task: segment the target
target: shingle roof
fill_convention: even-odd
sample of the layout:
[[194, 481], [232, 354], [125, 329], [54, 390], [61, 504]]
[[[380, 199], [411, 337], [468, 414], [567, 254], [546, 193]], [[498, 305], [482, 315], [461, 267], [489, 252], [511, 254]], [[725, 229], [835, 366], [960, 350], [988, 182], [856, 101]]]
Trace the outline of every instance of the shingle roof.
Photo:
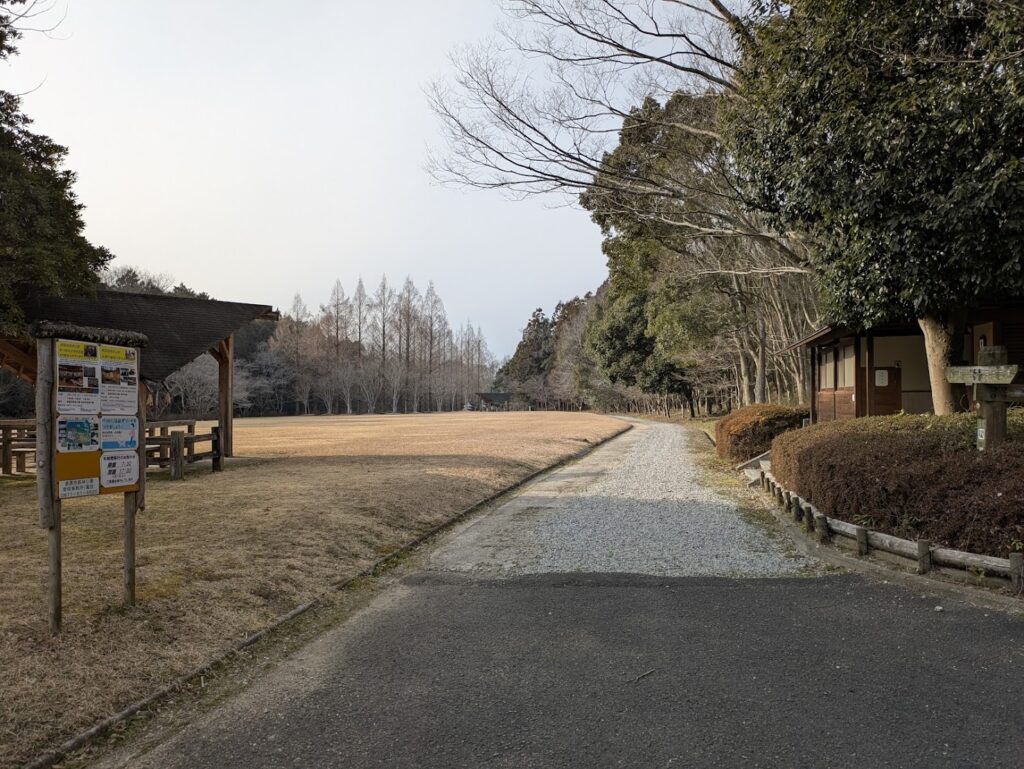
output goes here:
[[254, 319], [275, 316], [272, 306], [150, 294], [137, 294], [105, 290], [99, 290], [94, 297], [36, 297], [23, 308], [30, 322], [44, 321], [138, 332], [149, 338], [141, 359], [141, 376], [147, 380], [160, 381], [182, 366], [193, 360]]

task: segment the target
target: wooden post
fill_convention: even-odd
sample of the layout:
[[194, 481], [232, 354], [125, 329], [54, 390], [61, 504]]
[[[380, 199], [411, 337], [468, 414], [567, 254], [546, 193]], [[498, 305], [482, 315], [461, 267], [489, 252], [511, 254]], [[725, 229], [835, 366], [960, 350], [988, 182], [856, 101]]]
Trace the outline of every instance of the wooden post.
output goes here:
[[124, 522], [123, 527], [124, 549], [124, 566], [123, 570], [124, 590], [124, 601], [127, 606], [134, 606], [136, 601], [136, 567], [135, 520], [137, 508], [137, 492], [128, 492], [123, 495], [124, 499]]
[[917, 562], [918, 560], [917, 571], [920, 574], [924, 574], [930, 571], [932, 563], [931, 554], [931, 544], [930, 540], [920, 539], [917, 542]]
[[[158, 450], [158, 455], [161, 460], [166, 460], [169, 456], [169, 446], [165, 443], [161, 443]], [[167, 427], [159, 427], [159, 437], [168, 437], [169, 431]]]
[[866, 379], [863, 375], [862, 364], [863, 360], [861, 338], [860, 334], [855, 334], [854, 339], [854, 355], [855, 361], [854, 366], [855, 370], [854, 381], [854, 395], [855, 417], [865, 416], [866, 399], [865, 388]]
[[[980, 417], [977, 444], [978, 450], [986, 450], [994, 448], [1005, 443], [1007, 435], [1007, 405], [1004, 398], [1005, 388], [999, 385], [979, 384], [976, 391], [980, 406]], [[978, 366], [998, 366], [1008, 364], [1008, 352], [1005, 346], [991, 345], [980, 350], [978, 354]]]
[[139, 395], [138, 416], [140, 441], [139, 450], [139, 490], [137, 494], [137, 511], [144, 511], [146, 506], [145, 497], [146, 488], [147, 452], [147, 442], [146, 437], [148, 433], [147, 429], [148, 389], [141, 377], [141, 349], [136, 354], [139, 362]]
[[11, 427], [3, 427], [0, 433], [0, 442], [2, 442], [2, 457], [0, 471], [4, 475], [11, 475], [13, 470], [12, 466], [13, 448], [12, 442], [13, 440], [13, 432]]
[[225, 457], [233, 457], [233, 364], [234, 336], [232, 334], [218, 344], [218, 367], [219, 411], [218, 421], [221, 431], [221, 454]]
[[810, 406], [809, 415], [811, 424], [817, 423], [817, 402], [818, 380], [818, 361], [817, 348], [812, 346], [810, 350], [810, 364], [811, 368], [810, 385]]
[[819, 513], [814, 516], [814, 528], [817, 535], [818, 542], [824, 544], [828, 543], [830, 540], [830, 534], [827, 522], [827, 518], [823, 513]]
[[212, 472], [219, 472], [222, 470], [221, 449], [221, 432], [218, 426], [211, 427], [212, 441]]
[[858, 551], [858, 555], [862, 556], [866, 556], [869, 550], [868, 537], [868, 530], [862, 526], [857, 526], [855, 531]]
[[36, 397], [37, 492], [41, 526], [47, 529], [48, 555], [47, 601], [49, 630], [52, 635], [60, 634], [62, 619], [62, 569], [61, 504], [57, 494], [56, 479], [54, 468], [55, 446], [55, 341], [51, 339], [37, 339], [37, 364]]
[[[194, 462], [195, 446], [194, 440], [190, 440], [186, 442], [187, 462], [190, 464]], [[186, 432], [189, 437], [194, 438], [195, 432], [195, 423], [187, 424]]]
[[1009, 555], [1011, 578], [1011, 582], [1014, 588], [1018, 591], [1024, 590], [1024, 553], [1020, 552], [1013, 552]]
[[184, 459], [185, 433], [181, 431], [176, 431], [171, 434], [170, 469], [170, 476], [171, 480], [184, 480]]
[[803, 518], [804, 529], [806, 533], [810, 533], [814, 531], [814, 513], [813, 508], [810, 504], [804, 505]]
[[875, 339], [874, 335], [869, 333], [867, 337], [866, 373], [865, 404], [865, 416], [873, 416], [875, 409], [875, 405], [873, 396], [874, 386], [875, 350]]
[[[136, 602], [136, 514], [144, 508], [146, 471], [146, 429], [147, 389], [139, 376], [138, 383], [138, 404], [137, 408], [139, 476], [138, 483], [139, 491], [124, 493], [124, 522], [123, 526], [124, 554], [123, 575], [124, 601], [127, 606], [134, 606]], [[141, 351], [136, 347], [136, 368], [141, 372]]]

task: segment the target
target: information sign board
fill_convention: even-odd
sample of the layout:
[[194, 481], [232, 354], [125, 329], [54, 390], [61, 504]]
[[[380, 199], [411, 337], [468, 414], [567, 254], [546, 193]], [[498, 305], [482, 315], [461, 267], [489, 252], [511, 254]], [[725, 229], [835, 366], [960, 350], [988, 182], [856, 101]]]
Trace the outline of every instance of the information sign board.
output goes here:
[[139, 400], [138, 354], [135, 348], [70, 340], [56, 340], [55, 350], [56, 412], [56, 452], [54, 467], [59, 499], [65, 499], [107, 493], [120, 493], [138, 490], [140, 434], [138, 414]]

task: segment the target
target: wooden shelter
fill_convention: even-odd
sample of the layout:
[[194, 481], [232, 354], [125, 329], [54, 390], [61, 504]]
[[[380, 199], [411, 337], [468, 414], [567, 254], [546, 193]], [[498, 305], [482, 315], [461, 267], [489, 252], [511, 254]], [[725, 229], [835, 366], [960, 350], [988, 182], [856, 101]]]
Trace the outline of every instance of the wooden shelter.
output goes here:
[[[923, 334], [916, 323], [889, 323], [858, 331], [840, 326], [827, 326], [791, 344], [786, 350], [808, 349], [811, 365], [811, 421], [818, 422], [900, 413], [924, 413], [932, 411], [933, 407]], [[1024, 308], [1017, 306], [980, 309], [971, 313], [964, 328], [962, 360], [971, 366], [978, 360], [980, 350], [993, 344], [1007, 347], [1010, 363], [1024, 363]]]
[[[51, 297], [39, 296], [29, 301], [23, 308], [30, 324], [62, 325], [137, 333], [148, 339], [147, 352], [141, 359], [141, 379], [149, 383], [160, 383], [175, 371], [204, 353], [208, 353], [219, 363], [219, 398], [218, 421], [221, 429], [222, 451], [225, 457], [233, 454], [234, 333], [254, 319], [278, 319], [278, 313], [267, 305], [262, 305], [153, 294], [138, 294], [99, 289], [94, 296]], [[35, 343], [32, 337], [0, 337], [0, 364], [31, 384], [36, 382], [36, 360]]]
[[512, 393], [496, 392], [479, 392], [475, 393], [481, 404], [481, 408], [493, 410], [499, 410], [509, 408], [513, 395]]

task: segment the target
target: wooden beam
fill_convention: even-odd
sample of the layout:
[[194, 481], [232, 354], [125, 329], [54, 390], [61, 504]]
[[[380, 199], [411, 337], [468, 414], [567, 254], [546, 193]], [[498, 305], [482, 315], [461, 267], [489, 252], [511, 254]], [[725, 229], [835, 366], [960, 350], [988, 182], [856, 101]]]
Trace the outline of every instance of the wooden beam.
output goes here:
[[234, 338], [233, 333], [218, 344], [218, 371], [219, 415], [218, 422], [220, 428], [221, 454], [224, 458], [233, 456], [233, 391], [234, 375], [233, 368]]
[[28, 383], [34, 385], [36, 378], [37, 362], [31, 353], [24, 351], [8, 340], [0, 340], [0, 365], [12, 371], [17, 376]]

